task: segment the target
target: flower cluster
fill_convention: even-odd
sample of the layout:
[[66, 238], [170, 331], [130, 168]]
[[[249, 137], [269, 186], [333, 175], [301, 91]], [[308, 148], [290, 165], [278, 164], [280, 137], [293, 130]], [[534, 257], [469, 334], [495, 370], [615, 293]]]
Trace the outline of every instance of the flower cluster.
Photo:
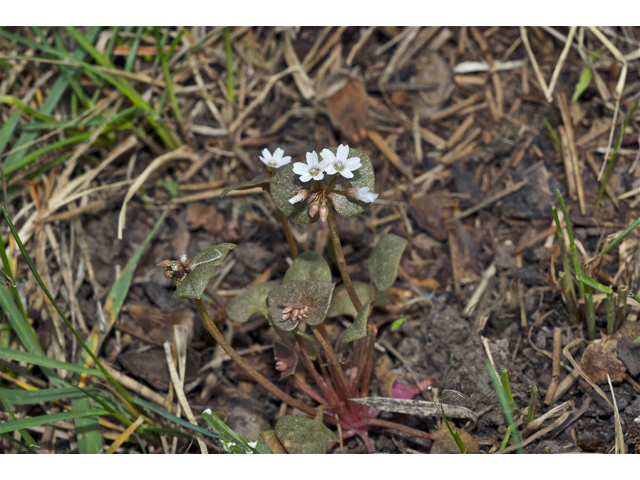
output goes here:
[[161, 267], [166, 269], [164, 274], [165, 278], [175, 278], [179, 285], [184, 278], [191, 272], [191, 267], [189, 264], [189, 258], [187, 254], [182, 254], [179, 261], [173, 260], [164, 260], [155, 266]]

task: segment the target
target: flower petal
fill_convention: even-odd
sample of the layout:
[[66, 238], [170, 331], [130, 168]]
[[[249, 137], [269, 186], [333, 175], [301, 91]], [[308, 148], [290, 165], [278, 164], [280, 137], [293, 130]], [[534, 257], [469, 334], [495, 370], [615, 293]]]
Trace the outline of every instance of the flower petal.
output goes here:
[[310, 168], [317, 167], [319, 162], [317, 153], [315, 151], [311, 152], [307, 152], [306, 155], [307, 163]]
[[321, 151], [320, 155], [321, 155], [324, 161], [326, 161], [331, 164], [335, 163], [337, 161], [337, 157], [329, 150], [325, 148]]
[[277, 147], [273, 155], [273, 157], [277, 159], [282, 157], [284, 155], [284, 151], [281, 148]]
[[306, 182], [310, 181], [312, 177], [310, 174], [311, 173], [305, 172], [307, 173], [301, 174], [300, 178], [299, 178], [301, 182]]
[[340, 170], [340, 174], [345, 178], [353, 178], [354, 176], [354, 174], [350, 171], [346, 169], [345, 169], [341, 171]]
[[298, 162], [293, 165], [293, 172], [299, 175], [308, 175], [310, 171], [310, 167], [304, 163]]
[[348, 145], [342, 145], [342, 144], [338, 146], [337, 151], [336, 158], [346, 160], [348, 156], [350, 150]]

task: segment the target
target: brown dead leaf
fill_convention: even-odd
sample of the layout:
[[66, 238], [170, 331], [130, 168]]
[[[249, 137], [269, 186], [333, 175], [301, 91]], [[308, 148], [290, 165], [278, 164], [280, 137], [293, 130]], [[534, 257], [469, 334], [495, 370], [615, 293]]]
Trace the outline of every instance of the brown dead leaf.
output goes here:
[[[132, 375], [145, 381], [158, 391], [167, 391], [169, 385], [170, 379], [165, 352], [160, 348], [154, 348], [141, 352], [129, 352], [119, 355], [118, 360], [123, 367]], [[187, 350], [186, 362], [185, 387], [196, 379], [200, 361], [199, 356], [191, 350]]]
[[[366, 126], [368, 117], [367, 108], [367, 94], [363, 85], [354, 79], [350, 78], [346, 78], [346, 84], [336, 92], [324, 99], [324, 104], [327, 110], [331, 122], [341, 133], [348, 141], [358, 144], [364, 141], [366, 137]], [[343, 77], [338, 79], [332, 83], [345, 81], [343, 74], [339, 74]], [[325, 92], [330, 90], [331, 86], [327, 86]]]
[[[430, 454], [457, 454], [461, 453], [451, 433], [447, 428], [444, 422], [442, 422], [440, 429], [431, 435], [433, 441], [433, 445], [430, 451]], [[462, 440], [469, 454], [475, 454], [479, 453], [479, 445], [475, 436], [465, 431], [455, 427], [453, 423], [449, 421], [451, 428], [456, 431]]]
[[186, 215], [186, 220], [190, 230], [196, 230], [201, 228], [213, 234], [219, 234], [225, 227], [225, 222], [224, 215], [217, 210], [214, 206], [208, 205], [202, 202], [197, 202], [187, 206]]
[[431, 51], [426, 51], [418, 56], [415, 62], [416, 74], [410, 81], [419, 84], [437, 84], [436, 88], [429, 91], [422, 91], [412, 94], [413, 100], [413, 104], [421, 116], [426, 117], [438, 111], [450, 97], [454, 89], [454, 85], [452, 72], [447, 62], [439, 55], [435, 52]]
[[607, 384], [607, 374], [611, 379], [612, 384], [621, 383], [625, 379], [626, 370], [625, 366], [618, 358], [616, 352], [618, 340], [613, 338], [609, 338], [602, 340], [596, 340], [589, 345], [583, 354], [581, 361], [581, 368], [592, 381], [597, 384]]
[[456, 200], [449, 197], [448, 194], [439, 192], [417, 197], [413, 197], [409, 204], [409, 214], [415, 221], [419, 228], [438, 240], [445, 241], [448, 237], [448, 233], [450, 226], [450, 221], [452, 214], [452, 208], [457, 205]]

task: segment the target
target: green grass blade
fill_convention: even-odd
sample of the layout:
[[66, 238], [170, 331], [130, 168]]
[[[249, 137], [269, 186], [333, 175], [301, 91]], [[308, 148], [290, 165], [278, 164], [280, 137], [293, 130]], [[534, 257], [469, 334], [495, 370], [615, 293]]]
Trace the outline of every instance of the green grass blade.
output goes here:
[[519, 453], [523, 453], [520, 437], [517, 428], [511, 407], [510, 406], [509, 401], [497, 375], [488, 359], [486, 361], [486, 367], [494, 387], [499, 402], [503, 410], [507, 423], [510, 428]]
[[576, 279], [581, 282], [593, 288], [602, 293], [609, 295], [613, 293], [613, 291], [611, 288], [600, 283], [588, 276], [583, 273], [576, 274]]
[[124, 71], [131, 72], [133, 68], [137, 53], [139, 47], [142, 34], [144, 30], [144, 26], [138, 26], [129, 54], [126, 61]]
[[121, 385], [112, 377], [75, 329], [66, 317], [51, 295], [49, 291], [39, 275], [15, 228], [4, 207], [2, 207], [2, 211], [17, 244], [23, 256], [36, 280], [63, 320], [67, 325], [73, 334], [80, 343], [85, 351], [88, 353], [107, 379], [120, 394], [130, 403], [133, 401], [131, 397]]
[[4, 150], [5, 146], [7, 145], [13, 134], [18, 124], [23, 113], [21, 110], [15, 110], [11, 114], [7, 120], [0, 129], [0, 155]]
[[207, 436], [213, 438], [218, 438], [218, 436], [207, 429], [192, 424], [145, 400], [139, 398], [134, 400], [134, 403], [139, 407], [145, 408], [176, 424], [193, 431]]
[[233, 104], [235, 101], [234, 79], [233, 68], [233, 52], [232, 47], [229, 27], [224, 27], [223, 34], [224, 41], [225, 47], [226, 58], [227, 80], [227, 92], [230, 100]]
[[38, 452], [31, 447], [25, 443], [12, 437], [12, 436], [5, 433], [4, 434], [0, 434], [0, 437], [6, 438], [10, 441], [19, 445], [28, 451], [33, 454], [38, 454]]
[[10, 432], [21, 429], [54, 423], [54, 422], [65, 421], [88, 416], [96, 416], [109, 415], [108, 410], [98, 409], [89, 409], [91, 410], [79, 411], [68, 411], [28, 418], [7, 422], [0, 424], [0, 434]]
[[8, 105], [13, 105], [23, 110], [30, 115], [39, 120], [44, 121], [55, 121], [52, 117], [41, 113], [34, 109], [33, 109], [19, 99], [11, 95], [0, 95], [0, 103]]
[[444, 409], [441, 402], [440, 407], [442, 416], [446, 426], [450, 433], [454, 439], [462, 455], [463, 454], [469, 454], [463, 441], [457, 431], [452, 429], [445, 414]]
[[[37, 443], [29, 433], [24, 429], [20, 429], [19, 432], [26, 444], [32, 447], [40, 447]], [[0, 390], [0, 400], [5, 409], [9, 414], [13, 421], [17, 421], [17, 419], [7, 404], [4, 397]]]
[[[42, 404], [52, 401], [87, 397], [87, 393], [76, 388], [72, 387], [57, 388], [34, 390], [20, 390], [16, 389], [0, 388], [0, 392], [4, 397], [7, 403], [11, 405], [19, 405]], [[96, 394], [102, 392], [96, 388], [86, 389]]]
[[593, 77], [593, 74], [590, 68], [585, 64], [582, 69], [578, 82], [575, 87], [574, 93], [572, 97], [571, 102], [572, 103], [576, 102], [582, 94], [587, 89], [591, 82]]
[[526, 420], [527, 423], [530, 423], [533, 419], [534, 418], [535, 406], [537, 400], [538, 394], [538, 390], [537, 386], [534, 385], [531, 395], [530, 400], [527, 411]]
[[502, 384], [504, 390], [510, 406], [513, 411], [515, 408], [515, 403], [511, 391], [509, 377], [507, 369], [501, 368], [500, 373]]
[[634, 104], [626, 116], [621, 129], [619, 133], [613, 150], [612, 155], [606, 170], [598, 195], [595, 206], [596, 210], [598, 208], [605, 192], [605, 189], [617, 158], [617, 154], [625, 131], [640, 101], [640, 96]]
[[609, 244], [599, 255], [598, 253], [598, 257], [604, 255], [617, 245], [621, 240], [640, 224], [640, 218], [638, 218]]
[[[74, 421], [77, 443], [78, 441], [78, 452], [81, 454], [97, 454], [102, 452], [104, 448], [103, 438], [100, 430], [99, 417], [95, 415], [90, 416], [75, 418]], [[72, 406], [74, 411], [83, 411], [92, 410], [92, 406], [90, 400], [86, 398], [72, 400]]]
[[558, 135], [553, 127], [550, 123], [545, 117], [544, 119], [544, 123], [547, 129], [552, 141], [554, 148], [554, 149], [558, 154], [562, 152], [561, 143], [559, 138]]
[[[69, 82], [64, 76], [60, 76], [56, 80], [42, 106], [39, 111], [46, 115], [51, 114], [67, 89]], [[23, 44], [39, 49], [47, 50], [54, 55], [60, 57], [62, 54], [51, 47], [47, 47], [38, 43], [10, 33], [0, 28], [0, 35]], [[29, 132], [21, 134], [14, 146], [14, 150], [30, 143], [38, 136], [34, 133]], [[26, 152], [21, 149], [11, 154], [4, 162], [5, 167], [9, 167], [18, 161]], [[101, 27], [89, 27], [85, 37], [88, 42], [94, 42]], [[77, 48], [70, 58], [75, 61], [82, 61], [85, 56], [85, 51], [81, 48]], [[13, 130], [5, 133], [13, 134]]]
[[1, 348], [0, 351], [0, 358], [2, 358], [17, 361], [23, 361], [28, 363], [53, 369], [63, 369], [75, 372], [102, 377], [104, 376], [100, 370], [88, 368], [65, 362], [49, 358], [40, 354], [36, 354], [10, 349]]

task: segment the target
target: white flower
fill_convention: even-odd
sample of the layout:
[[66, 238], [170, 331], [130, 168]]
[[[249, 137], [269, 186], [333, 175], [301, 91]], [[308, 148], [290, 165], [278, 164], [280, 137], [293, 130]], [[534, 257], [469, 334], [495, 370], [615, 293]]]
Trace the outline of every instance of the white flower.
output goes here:
[[371, 203], [376, 200], [379, 195], [370, 191], [369, 187], [361, 187], [356, 190], [355, 195], [357, 200], [367, 203]]
[[352, 172], [361, 167], [361, 160], [357, 157], [347, 158], [349, 154], [349, 149], [348, 145], [340, 145], [337, 149], [337, 153], [334, 155], [330, 150], [326, 149], [322, 150], [321, 155], [324, 161], [328, 162], [325, 172], [331, 175], [338, 173], [346, 178], [352, 178], [355, 176]]
[[307, 191], [305, 190], [300, 190], [295, 196], [288, 200], [292, 204], [293, 204], [297, 203], [305, 199], [307, 195]]
[[280, 148], [276, 149], [273, 155], [265, 148], [262, 152], [262, 156], [259, 157], [262, 162], [267, 166], [275, 168], [279, 168], [290, 163], [292, 158], [289, 156], [284, 156], [284, 151]]
[[326, 161], [319, 162], [317, 153], [315, 151], [306, 153], [307, 164], [300, 162], [295, 163], [293, 167], [293, 172], [300, 175], [300, 181], [307, 182], [313, 178], [315, 180], [322, 180], [324, 177], [324, 173], [327, 163]]

